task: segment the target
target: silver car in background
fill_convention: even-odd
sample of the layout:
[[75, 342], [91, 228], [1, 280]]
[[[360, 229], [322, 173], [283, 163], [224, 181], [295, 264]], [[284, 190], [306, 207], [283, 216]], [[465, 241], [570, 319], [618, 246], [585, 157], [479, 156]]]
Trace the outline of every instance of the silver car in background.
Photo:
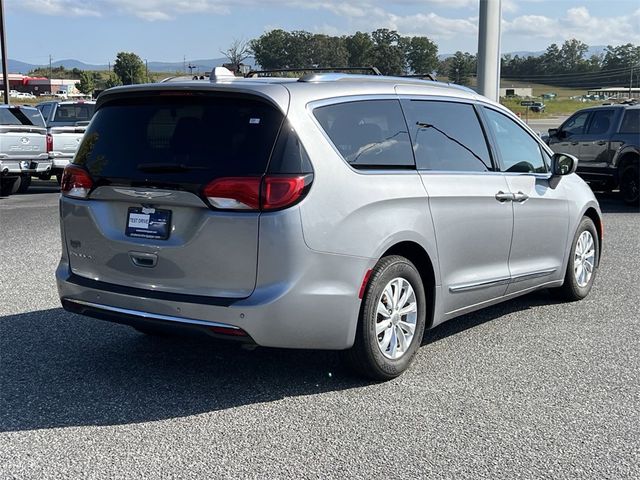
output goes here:
[[315, 74], [296, 79], [240, 79], [213, 74], [211, 82], [183, 82], [114, 88], [102, 94], [76, 157], [63, 175], [60, 207], [63, 253], [56, 275], [62, 305], [72, 312], [130, 325], [148, 334], [182, 327], [269, 347], [345, 350], [349, 363], [362, 374], [380, 380], [396, 377], [408, 367], [422, 341], [423, 332], [457, 316], [545, 287], [566, 300], [583, 299], [593, 286], [603, 235], [600, 208], [589, 187], [575, 174], [576, 158], [554, 153], [508, 110], [464, 88], [413, 79], [339, 74]]

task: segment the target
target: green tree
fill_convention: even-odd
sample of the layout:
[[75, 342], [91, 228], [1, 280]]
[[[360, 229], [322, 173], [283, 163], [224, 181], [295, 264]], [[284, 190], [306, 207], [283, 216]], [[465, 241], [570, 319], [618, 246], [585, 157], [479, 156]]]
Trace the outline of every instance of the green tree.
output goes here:
[[397, 31], [386, 29], [379, 29], [374, 31], [371, 35], [374, 45], [372, 49], [372, 57], [373, 63], [384, 75], [400, 75], [404, 73], [406, 69], [405, 53], [401, 44], [401, 38]]
[[113, 87], [122, 85], [121, 81], [120, 80], [116, 75], [110, 74], [109, 75], [109, 76], [104, 83], [105, 90], [106, 89], [111, 88]]
[[457, 51], [450, 60], [447, 74], [450, 82], [456, 83], [460, 85], [469, 85], [470, 77], [475, 71], [475, 57], [472, 55], [466, 52]]
[[145, 80], [145, 65], [139, 56], [134, 53], [126, 52], [118, 52], [113, 68], [114, 72], [122, 84], [126, 85], [139, 83], [143, 83]]
[[416, 74], [425, 74], [432, 73], [438, 67], [438, 56], [437, 58], [438, 46], [427, 37], [411, 37], [405, 40], [405, 50], [407, 63], [411, 71]]
[[575, 72], [586, 71], [587, 63], [584, 58], [585, 53], [588, 51], [588, 45], [576, 39], [572, 39], [565, 41], [560, 50], [560, 55], [562, 66], [564, 71], [573, 73]]
[[354, 35], [345, 37], [344, 41], [346, 50], [348, 54], [348, 66], [357, 67], [369, 66], [373, 65], [372, 51], [374, 46], [374, 42], [369, 34], [358, 31]]
[[95, 78], [94, 74], [84, 71], [80, 71], [80, 81], [76, 84], [79, 91], [86, 95], [91, 95], [95, 89]]
[[290, 42], [290, 34], [284, 30], [276, 29], [268, 32], [255, 39], [250, 42], [250, 47], [254, 55], [256, 62], [264, 69], [271, 69], [286, 68], [290, 63], [290, 59], [288, 50], [288, 46]]

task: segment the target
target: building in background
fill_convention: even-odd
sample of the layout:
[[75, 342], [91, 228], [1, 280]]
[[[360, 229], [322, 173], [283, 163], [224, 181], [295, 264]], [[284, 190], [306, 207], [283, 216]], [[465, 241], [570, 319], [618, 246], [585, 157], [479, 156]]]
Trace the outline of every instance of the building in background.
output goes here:
[[[8, 74], [9, 90], [14, 90], [18, 92], [29, 93], [39, 96], [56, 94], [70, 96], [77, 96], [81, 95], [76, 85], [80, 81], [76, 79], [50, 79], [42, 77], [32, 77], [20, 74]], [[0, 79], [0, 85], [4, 85], [1, 77]]]

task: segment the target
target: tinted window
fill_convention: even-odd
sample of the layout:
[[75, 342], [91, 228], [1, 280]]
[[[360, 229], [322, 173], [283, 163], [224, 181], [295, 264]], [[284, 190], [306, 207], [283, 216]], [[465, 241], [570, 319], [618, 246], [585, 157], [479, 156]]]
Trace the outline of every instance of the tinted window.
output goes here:
[[35, 108], [10, 107], [11, 108], [0, 108], [0, 125], [19, 125], [45, 127], [41, 112]]
[[594, 112], [591, 118], [587, 132], [587, 134], [603, 134], [609, 131], [614, 115], [614, 111], [610, 109], [600, 110]]
[[542, 156], [540, 145], [521, 127], [513, 120], [506, 116], [494, 110], [489, 109], [485, 109], [490, 129], [492, 130], [503, 165], [503, 171], [512, 172], [546, 173], [547, 169]]
[[56, 109], [53, 121], [62, 122], [73, 122], [88, 121], [92, 118], [95, 108], [95, 104], [82, 103], [84, 104], [59, 104]]
[[586, 123], [588, 117], [591, 112], [582, 112], [571, 117], [562, 127], [562, 131], [566, 132], [569, 135], [582, 134], [584, 131]]
[[407, 110], [407, 119], [410, 129], [418, 168], [426, 170], [479, 172], [492, 170], [491, 161], [485, 138], [473, 105], [459, 103], [413, 100], [404, 103]]
[[406, 123], [398, 100], [366, 100], [319, 107], [314, 110], [314, 115], [335, 146], [349, 164], [356, 168], [414, 168], [414, 161]]
[[640, 109], [629, 109], [625, 112], [620, 129], [620, 133], [625, 133], [640, 134]]
[[268, 171], [270, 173], [290, 174], [295, 173], [312, 173], [313, 170], [308, 156], [294, 129], [286, 121], [283, 126], [277, 141], [269, 164]]
[[50, 104], [46, 104], [38, 107], [40, 109], [45, 120], [47, 119], [51, 111], [52, 107], [52, 105]]
[[176, 95], [122, 100], [107, 104], [99, 109], [85, 135], [74, 161], [85, 166], [94, 177], [106, 177], [118, 183], [132, 182], [200, 185], [216, 178], [227, 176], [260, 175], [264, 173], [283, 119], [282, 113], [270, 104], [246, 97], [236, 98], [213, 96], [180, 96]]

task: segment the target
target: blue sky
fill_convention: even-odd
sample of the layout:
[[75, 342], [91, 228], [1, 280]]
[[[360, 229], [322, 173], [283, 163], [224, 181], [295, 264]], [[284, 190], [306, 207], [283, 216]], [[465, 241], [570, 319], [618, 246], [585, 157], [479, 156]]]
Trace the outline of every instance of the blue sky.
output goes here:
[[[113, 60], [118, 51], [132, 51], [150, 61], [179, 61], [183, 59], [218, 58], [234, 39], [252, 39], [273, 28], [294, 29], [333, 34], [349, 34], [357, 30], [368, 31], [381, 27], [395, 29], [405, 35], [425, 35], [436, 41], [440, 53], [449, 53], [459, 50], [475, 52], [477, 47], [478, 0], [369, 0], [361, 1], [339, 0], [5, 0], [7, 39], [10, 58], [38, 64], [46, 64], [50, 53], [54, 60], [72, 58], [89, 63], [104, 64]], [[631, 43], [640, 44], [640, 2], [635, 0], [502, 0], [503, 10], [502, 52], [543, 50], [548, 44], [575, 37], [591, 45]]]

